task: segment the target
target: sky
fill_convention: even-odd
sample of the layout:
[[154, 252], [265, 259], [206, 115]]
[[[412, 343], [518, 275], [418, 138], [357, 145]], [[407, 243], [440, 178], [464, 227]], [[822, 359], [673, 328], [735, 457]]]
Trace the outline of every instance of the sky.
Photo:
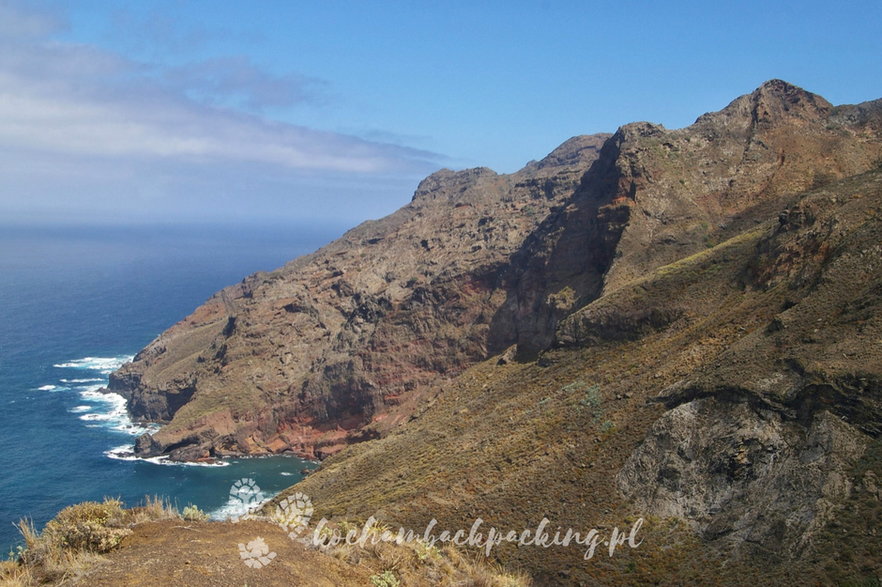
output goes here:
[[837, 3], [750, 1], [722, 3], [636, 1], [390, 1], [282, 0], [222, 1], [0, 0], [0, 224], [116, 224], [218, 222], [260, 225], [306, 223], [348, 225], [385, 215], [407, 203], [421, 178], [441, 168], [489, 167], [510, 174], [575, 135], [613, 131], [622, 124], [644, 119], [677, 129], [773, 78], [782, 78], [839, 104], [882, 98], [882, 4], [878, 0]]

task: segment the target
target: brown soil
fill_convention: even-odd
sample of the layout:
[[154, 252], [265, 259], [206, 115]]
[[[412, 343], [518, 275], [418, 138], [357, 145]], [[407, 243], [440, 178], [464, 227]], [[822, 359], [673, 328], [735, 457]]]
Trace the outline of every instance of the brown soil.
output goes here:
[[[275, 524], [259, 521], [243, 521], [239, 523], [191, 522], [179, 520], [143, 523], [133, 527], [133, 533], [123, 541], [120, 549], [105, 555], [105, 560], [76, 579], [73, 584], [93, 587], [146, 586], [164, 587], [182, 585], [194, 587], [302, 585], [335, 587], [342, 585], [371, 585], [369, 576], [379, 571], [360, 566], [353, 566], [291, 540], [283, 530]], [[240, 556], [239, 544], [246, 545], [257, 537], [263, 538], [270, 551], [277, 553], [269, 564], [261, 568], [248, 568]]]

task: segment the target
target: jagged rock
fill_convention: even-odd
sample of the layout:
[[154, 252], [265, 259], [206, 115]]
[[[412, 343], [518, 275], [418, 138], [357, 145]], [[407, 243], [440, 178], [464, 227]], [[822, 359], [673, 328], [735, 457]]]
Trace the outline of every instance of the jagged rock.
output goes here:
[[135, 444], [135, 450], [136, 454], [146, 457], [161, 455], [162, 447], [159, 443], [155, 442], [153, 438], [149, 433], [145, 433], [137, 438]]
[[749, 549], [756, 545], [788, 559], [799, 553], [818, 531], [832, 518], [836, 505], [849, 495], [852, 487], [848, 474], [865, 446], [864, 436], [828, 412], [819, 412], [806, 428], [776, 411], [753, 406], [747, 401], [736, 402], [704, 397], [676, 407], [657, 421], [645, 442], [632, 454], [617, 477], [617, 487], [641, 512], [664, 517], [678, 517], [692, 521], [707, 540], [723, 539], [733, 551]]

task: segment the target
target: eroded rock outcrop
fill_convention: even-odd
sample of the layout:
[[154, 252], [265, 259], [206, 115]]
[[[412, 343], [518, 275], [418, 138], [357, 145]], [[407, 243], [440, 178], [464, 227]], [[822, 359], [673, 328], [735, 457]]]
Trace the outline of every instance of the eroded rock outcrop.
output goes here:
[[677, 517], [691, 521], [706, 540], [724, 540], [733, 552], [754, 549], [775, 553], [783, 559], [794, 558], [833, 517], [838, 506], [852, 491], [851, 471], [863, 451], [866, 441], [862, 434], [828, 412], [819, 412], [806, 427], [784, 417], [780, 412], [751, 404], [746, 398], [741, 401], [708, 397], [694, 400], [674, 408], [657, 421], [646, 440], [629, 459], [617, 477], [619, 490], [641, 511], [664, 517]]
[[[882, 155], [879, 140], [882, 118], [879, 101], [862, 105], [833, 107], [825, 99], [779, 80], [771, 80], [752, 93], [738, 98], [719, 112], [705, 114], [689, 127], [672, 131], [645, 121], [624, 126], [606, 143], [598, 159], [567, 206], [549, 218], [528, 240], [511, 265], [513, 289], [500, 314], [500, 321], [515, 325], [516, 334], [503, 330], [507, 337], [515, 337], [527, 357], [547, 347], [553, 340], [558, 321], [589, 302], [629, 284], [657, 268], [702, 251], [769, 217], [799, 192], [876, 167]], [[668, 321], [671, 317], [646, 315], [648, 322]]]

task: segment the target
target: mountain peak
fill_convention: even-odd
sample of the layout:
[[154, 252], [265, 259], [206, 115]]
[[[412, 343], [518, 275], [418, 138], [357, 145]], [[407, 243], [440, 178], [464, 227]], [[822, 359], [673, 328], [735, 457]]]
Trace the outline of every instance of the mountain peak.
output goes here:
[[572, 137], [561, 144], [541, 160], [530, 162], [524, 169], [543, 169], [549, 167], [572, 166], [584, 166], [586, 161], [593, 161], [606, 140], [612, 135], [608, 133], [599, 133], [590, 135], [579, 135]]
[[420, 182], [412, 198], [412, 202], [428, 199], [435, 199], [444, 190], [451, 192], [462, 192], [467, 187], [482, 178], [489, 178], [496, 177], [497, 173], [488, 167], [476, 167], [457, 171], [446, 168], [434, 172]]
[[810, 94], [810, 93], [795, 85], [783, 80], [776, 78], [765, 81], [759, 86], [755, 92], [773, 92], [785, 94], [788, 93], [800, 92]]
[[748, 117], [753, 124], [774, 124], [787, 119], [818, 120], [828, 117], [833, 107], [825, 98], [780, 79], [772, 79], [763, 83], [751, 93], [738, 97], [721, 111], [702, 115], [695, 122], [715, 121], [721, 118], [737, 118]]
[[772, 79], [764, 83], [751, 94], [752, 97], [764, 97], [780, 101], [785, 104], [796, 106], [811, 107], [827, 112], [832, 106], [827, 100], [818, 95], [782, 80], [778, 79]]

